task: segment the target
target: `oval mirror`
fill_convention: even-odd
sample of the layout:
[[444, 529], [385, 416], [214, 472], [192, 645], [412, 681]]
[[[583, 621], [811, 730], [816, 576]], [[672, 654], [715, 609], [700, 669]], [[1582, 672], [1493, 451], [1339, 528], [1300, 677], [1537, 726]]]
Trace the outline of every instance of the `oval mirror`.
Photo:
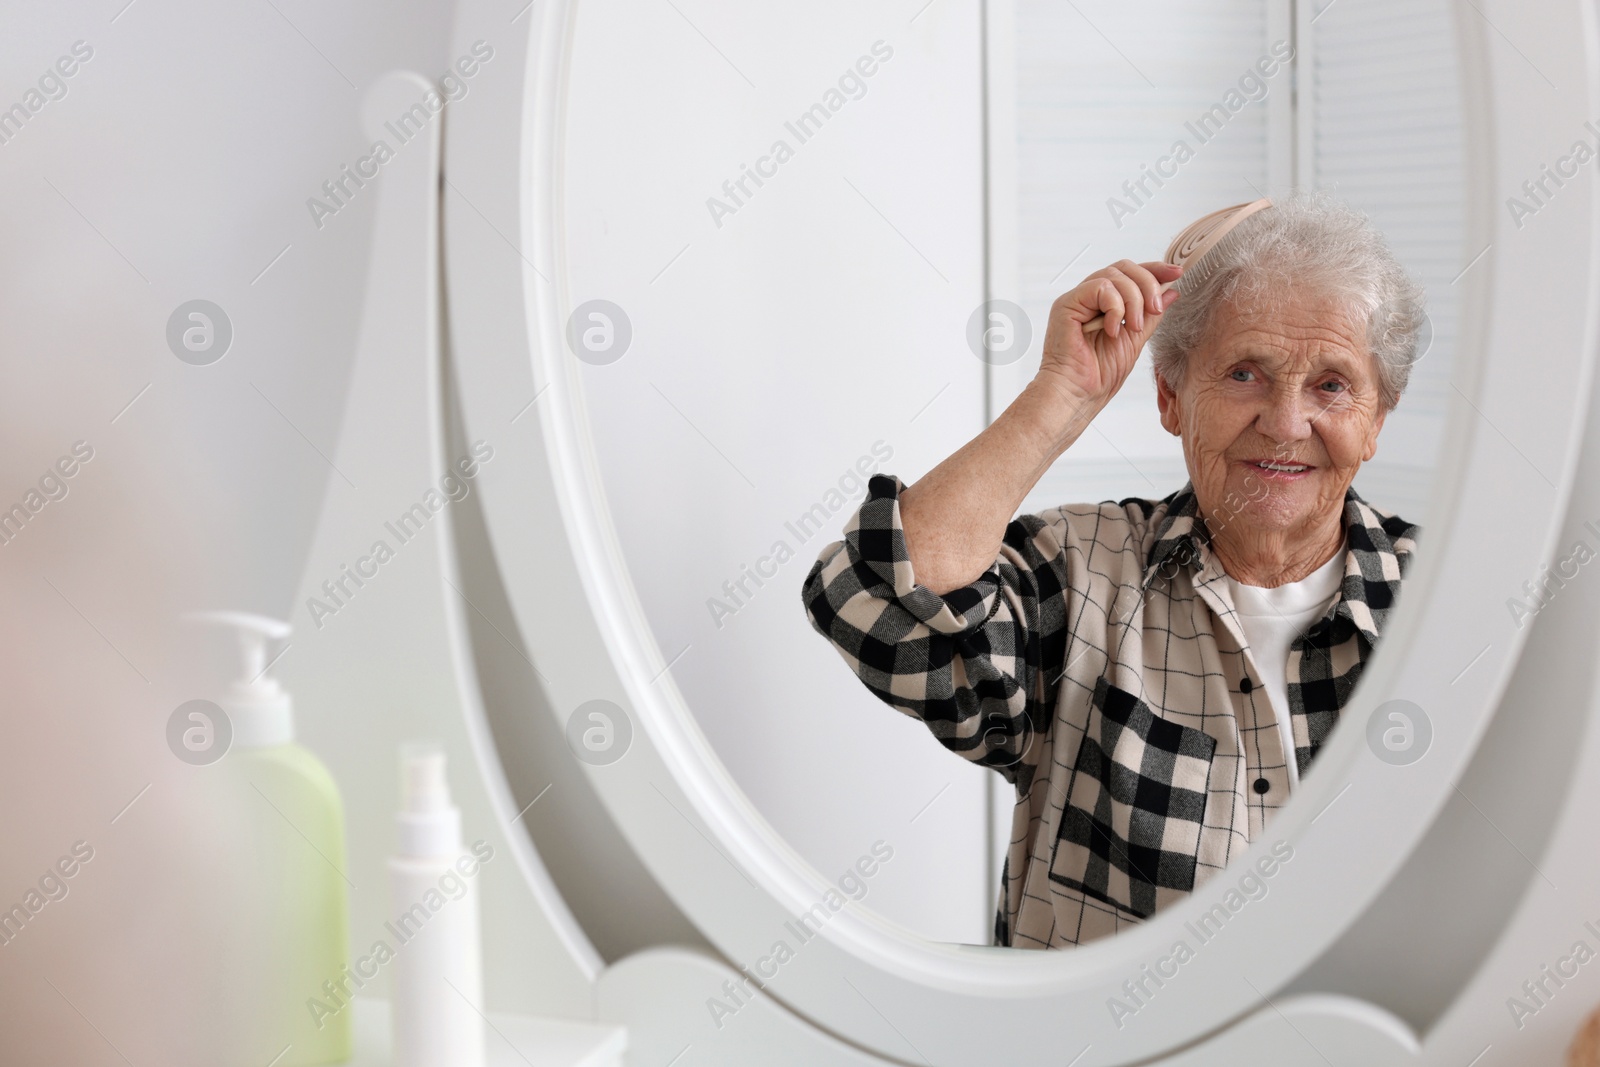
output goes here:
[[[1552, 273], [1590, 292], [1594, 181], [1583, 171], [1537, 206], [1537, 226], [1504, 206], [1510, 191], [1582, 128], [1593, 80], [1577, 7], [1521, 24], [1540, 40], [1539, 63], [1493, 45], [1498, 6], [1204, 3], [1150, 18], [1111, 5], [935, 2], [892, 15], [847, 7], [772, 15], [782, 27], [684, 10], [551, 2], [528, 19], [526, 82], [484, 88], [475, 123], [449, 131], [448, 169], [521, 223], [513, 244], [490, 228], [446, 228], [454, 362], [469, 431], [495, 430], [515, 460], [484, 474], [485, 517], [513, 610], [561, 724], [601, 700], [632, 739], [619, 759], [583, 761], [594, 789], [651, 875], [729, 960], [747, 966], [796, 941], [767, 992], [844, 1039], [888, 1056], [969, 1064], [1019, 1060], [1046, 1046], [1090, 1064], [1130, 1062], [1175, 1047], [1260, 1004], [1354, 919], [1404, 860], [1473, 750], [1521, 641], [1503, 603], [1539, 565], [1571, 471], [1566, 452], [1587, 370], [1587, 306], [1533, 319], [1496, 311], [1538, 305]], [[1383, 639], [1292, 799], [1192, 892], [1068, 952], [993, 947], [1002, 864], [1031, 850], [1006, 777], [952, 756], [920, 723], [877, 700], [807, 621], [800, 590], [814, 560], [841, 536], [876, 473], [914, 482], [994, 421], [1036, 374], [1050, 302], [1107, 262], [1157, 259], [1173, 233], [1209, 209], [1319, 187], [1366, 213], [1428, 300], [1420, 361], [1355, 484], [1364, 497], [1424, 528]], [[1190, 476], [1179, 444], [1160, 427], [1152, 377], [1141, 365], [1076, 445], [1037, 481], [1018, 513], [1132, 497], [1160, 502]], [[1138, 1026], [1107, 1006], [1188, 938], [1183, 978], [1129, 1004]], [[1432, 727], [1417, 760], [1384, 757], [1395, 700]], [[996, 300], [1015, 306], [1008, 359], [968, 341]], [[1544, 80], [1589, 87], [1522, 107]], [[1216, 907], [1227, 915], [1227, 937], [1204, 937]], [[810, 911], [816, 918], [803, 943], [791, 924]], [[1525, 374], [1529, 350], [1549, 363], [1542, 375]]]

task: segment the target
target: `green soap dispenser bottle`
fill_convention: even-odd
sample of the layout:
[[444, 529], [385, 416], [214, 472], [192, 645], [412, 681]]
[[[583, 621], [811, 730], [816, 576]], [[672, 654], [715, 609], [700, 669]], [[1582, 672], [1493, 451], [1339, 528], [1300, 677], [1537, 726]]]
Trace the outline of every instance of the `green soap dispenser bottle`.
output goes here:
[[260, 970], [249, 978], [259, 1000], [250, 1013], [248, 1045], [265, 1050], [266, 1060], [282, 1052], [274, 1067], [302, 1067], [343, 1062], [352, 1055], [350, 996], [361, 982], [349, 971], [347, 885], [343, 804], [330, 772], [314, 754], [295, 742], [291, 696], [268, 674], [267, 643], [286, 640], [292, 629], [286, 622], [242, 612], [217, 611], [192, 614], [192, 620], [225, 625], [238, 630], [243, 672], [219, 700], [232, 729], [231, 745], [218, 765], [241, 806], [247, 831], [239, 849], [240, 861], [249, 865], [250, 898], [241, 908]]

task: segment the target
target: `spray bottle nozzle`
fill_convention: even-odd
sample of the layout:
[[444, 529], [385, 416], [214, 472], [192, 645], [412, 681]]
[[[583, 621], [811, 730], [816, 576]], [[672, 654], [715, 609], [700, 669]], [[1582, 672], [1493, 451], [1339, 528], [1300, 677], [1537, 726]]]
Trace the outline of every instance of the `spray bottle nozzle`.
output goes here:
[[416, 813], [440, 811], [450, 807], [451, 800], [446, 777], [444, 752], [435, 743], [415, 742], [401, 747], [401, 764], [402, 810]]
[[461, 848], [460, 811], [451, 801], [446, 775], [444, 751], [434, 742], [414, 742], [401, 747], [400, 763], [401, 807], [397, 815], [400, 855], [416, 857], [454, 856]]

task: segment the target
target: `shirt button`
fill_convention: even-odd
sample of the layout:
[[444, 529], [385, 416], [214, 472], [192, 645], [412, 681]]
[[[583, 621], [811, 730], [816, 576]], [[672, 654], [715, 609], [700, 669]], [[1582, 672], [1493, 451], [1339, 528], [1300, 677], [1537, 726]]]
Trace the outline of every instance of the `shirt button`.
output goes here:
[[[1240, 691], [1247, 694], [1253, 690], [1254, 684], [1250, 678], [1247, 676], [1240, 681]], [[1263, 789], [1258, 789], [1258, 792], [1266, 791]]]
[[1267, 793], [1271, 787], [1269, 782], [1264, 776], [1256, 779], [1253, 785], [1254, 792], [1259, 795]]

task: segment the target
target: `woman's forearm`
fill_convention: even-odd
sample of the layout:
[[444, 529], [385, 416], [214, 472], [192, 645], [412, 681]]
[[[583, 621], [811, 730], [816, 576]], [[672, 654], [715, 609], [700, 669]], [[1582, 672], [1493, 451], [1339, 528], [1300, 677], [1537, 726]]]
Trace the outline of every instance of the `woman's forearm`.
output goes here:
[[1006, 527], [1047, 468], [1077, 440], [1101, 406], [1077, 399], [1070, 390], [1047, 373], [1036, 377], [989, 427], [907, 489], [900, 496], [901, 521], [915, 580], [940, 595], [972, 583], [995, 562]]
[[[915, 580], [940, 595], [970, 584], [994, 563], [1012, 517], [1047, 468], [1077, 440], [1092, 419], [1118, 391], [1164, 312], [1179, 296], [1177, 289], [1162, 291], [1162, 286], [1176, 281], [1183, 268], [1160, 262], [1140, 264], [1124, 259], [1095, 273], [1053, 302], [1043, 344], [1039, 374], [987, 429], [901, 494], [898, 509]], [[1096, 315], [1104, 315], [1104, 328], [1087, 336], [1084, 328]]]

